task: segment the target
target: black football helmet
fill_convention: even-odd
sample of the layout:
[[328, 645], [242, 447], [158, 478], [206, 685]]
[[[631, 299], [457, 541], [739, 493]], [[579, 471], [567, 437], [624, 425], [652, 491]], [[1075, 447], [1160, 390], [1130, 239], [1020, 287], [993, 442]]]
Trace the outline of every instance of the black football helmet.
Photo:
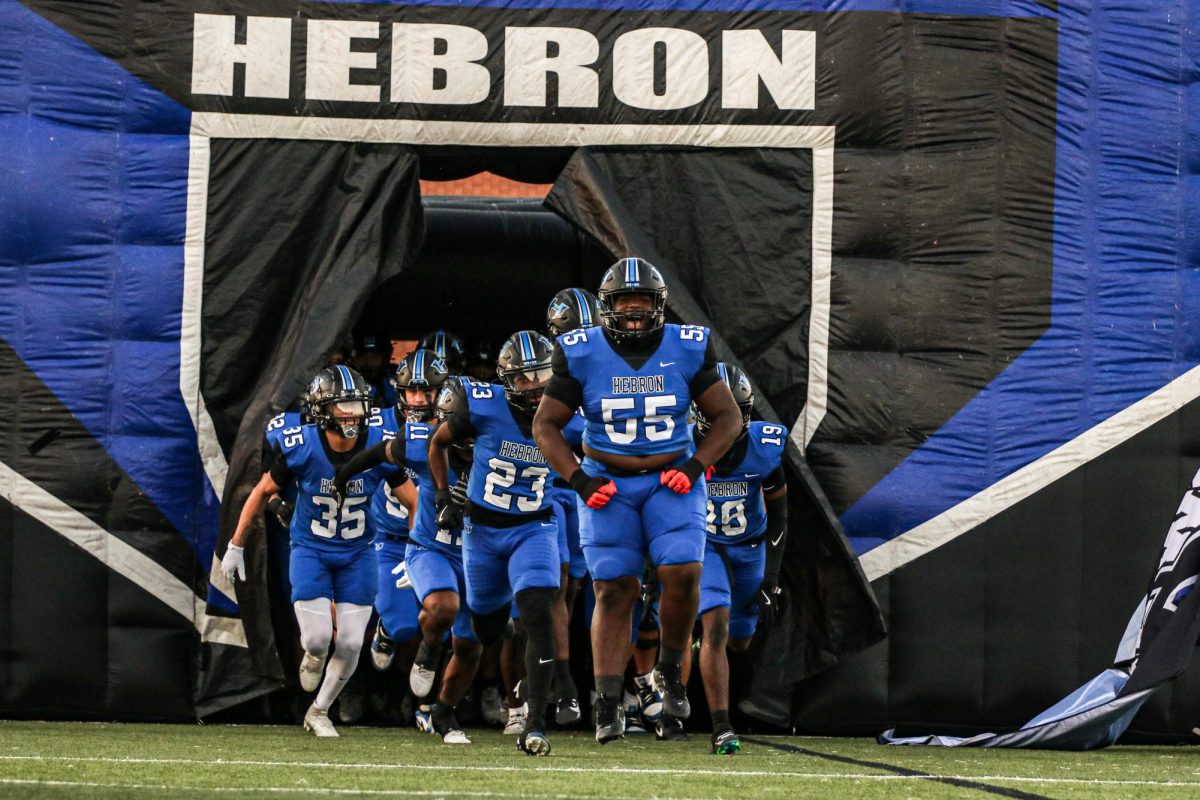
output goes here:
[[[636, 340], [649, 337], [661, 330], [664, 324], [667, 295], [667, 286], [659, 271], [647, 261], [636, 257], [629, 257], [616, 262], [604, 275], [597, 294], [600, 308], [600, 322], [616, 341]], [[616, 312], [615, 301], [618, 296], [626, 294], [647, 294], [653, 297], [652, 311], [636, 310]], [[635, 330], [626, 330], [626, 322], [641, 320], [641, 326]]]
[[547, 328], [551, 336], [558, 336], [570, 331], [599, 324], [599, 303], [595, 295], [583, 289], [569, 288], [556, 293], [547, 310]]
[[[742, 429], [739, 439], [747, 433], [753, 408], [754, 396], [752, 388], [748, 378], [740, 368], [719, 361], [717, 367], [719, 375], [729, 388], [742, 414]], [[707, 434], [710, 424], [700, 412], [698, 408], [693, 408], [696, 426], [702, 436]]]
[[[418, 349], [407, 355], [398, 365], [392, 379], [397, 395], [396, 408], [405, 420], [412, 422], [427, 422], [433, 419], [438, 395], [448, 376], [446, 365], [433, 351]], [[413, 404], [408, 401], [406, 393], [407, 389], [420, 389], [425, 399], [421, 404]]]
[[[440, 423], [445, 423], [456, 413], [466, 413], [468, 403], [466, 395], [468, 379], [464, 377], [453, 377], [444, 382], [437, 398], [435, 414]], [[464, 463], [472, 461], [473, 455], [473, 442], [461, 442], [455, 441], [450, 445]]]
[[432, 350], [443, 362], [449, 374], [458, 375], [464, 372], [466, 365], [466, 347], [461, 337], [445, 329], [439, 328], [424, 335], [418, 345], [418, 349]]
[[365, 424], [369, 411], [371, 387], [357, 371], [343, 364], [323, 368], [312, 380], [307, 391], [309, 410], [313, 420], [321, 430], [331, 430], [347, 438], [356, 438]]
[[553, 346], [548, 338], [534, 331], [524, 330], [513, 334], [502, 345], [497, 362], [497, 373], [503, 386], [507, 401], [518, 409], [529, 414], [535, 412], [552, 373], [551, 364]]

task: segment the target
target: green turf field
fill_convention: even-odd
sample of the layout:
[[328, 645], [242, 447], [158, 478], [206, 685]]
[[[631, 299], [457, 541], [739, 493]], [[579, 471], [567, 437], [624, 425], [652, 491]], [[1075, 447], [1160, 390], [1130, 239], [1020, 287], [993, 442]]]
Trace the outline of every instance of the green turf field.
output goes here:
[[474, 745], [454, 747], [411, 730], [343, 727], [340, 740], [317, 740], [296, 727], [0, 722], [0, 796], [25, 798], [274, 797], [449, 797], [668, 798], [849, 797], [1200, 798], [1200, 747], [1116, 747], [1094, 753], [886, 748], [867, 740], [789, 737], [762, 739], [731, 758], [709, 755], [707, 737], [694, 737], [690, 743], [667, 743], [640, 736], [600, 748], [586, 733], [552, 735], [553, 755], [535, 760], [514, 751], [514, 739], [494, 732], [473, 732]]

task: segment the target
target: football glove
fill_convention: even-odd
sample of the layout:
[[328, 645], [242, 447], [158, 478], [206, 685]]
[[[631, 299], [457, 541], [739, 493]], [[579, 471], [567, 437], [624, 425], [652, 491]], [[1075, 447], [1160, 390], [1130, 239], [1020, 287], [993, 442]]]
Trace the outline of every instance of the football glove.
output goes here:
[[662, 471], [660, 475], [660, 483], [670, 488], [678, 494], [685, 494], [689, 493], [701, 474], [711, 476], [713, 469], [712, 467], [705, 468], [693, 457], [675, 467], [671, 467]]
[[230, 543], [221, 561], [221, 570], [232, 585], [236, 577], [245, 582], [247, 573], [244, 556], [244, 548]]
[[450, 489], [437, 489], [435, 502], [436, 510], [436, 516], [435, 521], [438, 528], [449, 530], [461, 528], [463, 524], [464, 508], [452, 500], [452, 495]]
[[757, 590], [754, 600], [759, 609], [758, 624], [758, 629], [765, 632], [771, 628], [775, 621], [783, 600], [782, 588], [764, 581]]
[[574, 472], [569, 480], [571, 486], [590, 508], [599, 509], [603, 508], [617, 491], [615, 483], [610, 479], [589, 475], [580, 467]]

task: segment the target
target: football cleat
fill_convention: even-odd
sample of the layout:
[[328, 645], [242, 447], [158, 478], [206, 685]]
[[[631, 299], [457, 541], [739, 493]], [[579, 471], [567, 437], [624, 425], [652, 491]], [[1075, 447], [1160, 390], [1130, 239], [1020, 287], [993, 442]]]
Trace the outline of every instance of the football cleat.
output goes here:
[[414, 661], [410, 674], [410, 687], [414, 696], [421, 698], [428, 696], [432, 690], [437, 673], [436, 665], [423, 665]]
[[711, 740], [712, 754], [727, 755], [737, 754], [741, 748], [740, 741], [736, 733], [731, 730], [725, 730], [712, 733]]
[[497, 686], [492, 685], [484, 688], [480, 699], [481, 714], [486, 723], [497, 726], [504, 725], [507, 720], [507, 707]]
[[442, 736], [443, 743], [457, 745], [470, 744], [471, 742], [458, 722], [453, 710], [439, 704], [434, 706], [431, 711], [431, 718], [434, 730], [437, 734]]
[[555, 716], [557, 724], [564, 726], [572, 724], [578, 721], [581, 716], [581, 710], [577, 698], [571, 697], [564, 697], [557, 700]]
[[502, 732], [506, 735], [520, 735], [525, 729], [528, 716], [528, 712], [527, 705], [524, 704], [516, 708], [509, 708], [507, 722]]
[[379, 671], [386, 671], [390, 666], [395, 654], [395, 642], [386, 633], [381, 619], [379, 620], [370, 646], [372, 662], [374, 667]]
[[302, 689], [307, 692], [314, 692], [319, 687], [326, 660], [326, 656], [315, 656], [306, 652], [303, 657], [299, 667], [299, 682]]
[[637, 687], [639, 706], [643, 718], [649, 723], [655, 723], [663, 714], [663, 697], [654, 686], [653, 679], [649, 676], [640, 676], [635, 679]]
[[313, 705], [306, 712], [303, 721], [304, 730], [313, 732], [318, 738], [335, 738], [339, 735], [328, 715], [327, 710], [322, 710]]
[[416, 726], [419, 732], [429, 734], [436, 734], [432, 721], [430, 708], [426, 706], [419, 706], [415, 713], [415, 720]]
[[517, 749], [531, 756], [546, 756], [550, 754], [551, 750], [551, 745], [543, 732], [539, 730], [529, 730], [521, 733], [517, 745]]
[[665, 713], [656, 725], [656, 735], [659, 740], [668, 741], [678, 741], [685, 742], [690, 739], [684, 728], [683, 719]]
[[625, 733], [625, 713], [619, 698], [605, 695], [598, 695], [594, 707], [594, 715], [596, 730], [595, 736], [598, 743], [603, 744], [623, 737]]
[[681, 666], [677, 664], [671, 665], [660, 665], [656, 666], [652, 674], [655, 687], [662, 697], [663, 703], [663, 713], [684, 720], [690, 716], [690, 704], [687, 698], [686, 689], [682, 682]]

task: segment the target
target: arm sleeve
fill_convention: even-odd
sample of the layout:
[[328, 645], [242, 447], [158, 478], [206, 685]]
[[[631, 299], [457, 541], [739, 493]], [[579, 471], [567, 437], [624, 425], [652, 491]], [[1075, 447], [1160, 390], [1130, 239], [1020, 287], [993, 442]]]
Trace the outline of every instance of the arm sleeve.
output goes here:
[[450, 429], [452, 439], [456, 442], [465, 442], [476, 436], [477, 432], [470, 419], [470, 404], [464, 393], [455, 393], [451, 402], [451, 410], [448, 417], [447, 423]]
[[578, 408], [582, 405], [583, 395], [582, 386], [578, 380], [570, 374], [568, 361], [559, 343], [555, 341], [552, 359], [552, 367], [553, 373], [544, 393], [572, 409]]
[[376, 466], [385, 462], [386, 458], [385, 452], [388, 442], [380, 442], [380, 443], [364, 450], [351, 458], [337, 469], [338, 477], [346, 478], [371, 469]]
[[777, 466], [766, 478], [763, 482], [762, 487], [763, 491], [768, 494], [785, 487], [786, 483], [782, 466]]
[[699, 369], [689, 383], [690, 396], [693, 400], [701, 396], [710, 386], [721, 380], [717, 367], [718, 360], [713, 342], [710, 334], [708, 338], [704, 359]]
[[402, 466], [406, 464], [406, 441], [403, 430], [401, 433], [386, 443], [390, 457], [390, 461], [394, 464]]
[[409, 478], [405, 470], [401, 468], [390, 474], [386, 478], [387, 485], [392, 488], [402, 485], [407, 482]]
[[293, 478], [292, 470], [288, 467], [284, 453], [276, 451], [275, 463], [271, 467], [269, 471], [272, 479], [277, 485], [282, 487], [287, 485]]
[[767, 525], [765, 536], [767, 549], [764, 576], [764, 583], [774, 587], [778, 585], [787, 538], [787, 497], [783, 496], [766, 501]]

